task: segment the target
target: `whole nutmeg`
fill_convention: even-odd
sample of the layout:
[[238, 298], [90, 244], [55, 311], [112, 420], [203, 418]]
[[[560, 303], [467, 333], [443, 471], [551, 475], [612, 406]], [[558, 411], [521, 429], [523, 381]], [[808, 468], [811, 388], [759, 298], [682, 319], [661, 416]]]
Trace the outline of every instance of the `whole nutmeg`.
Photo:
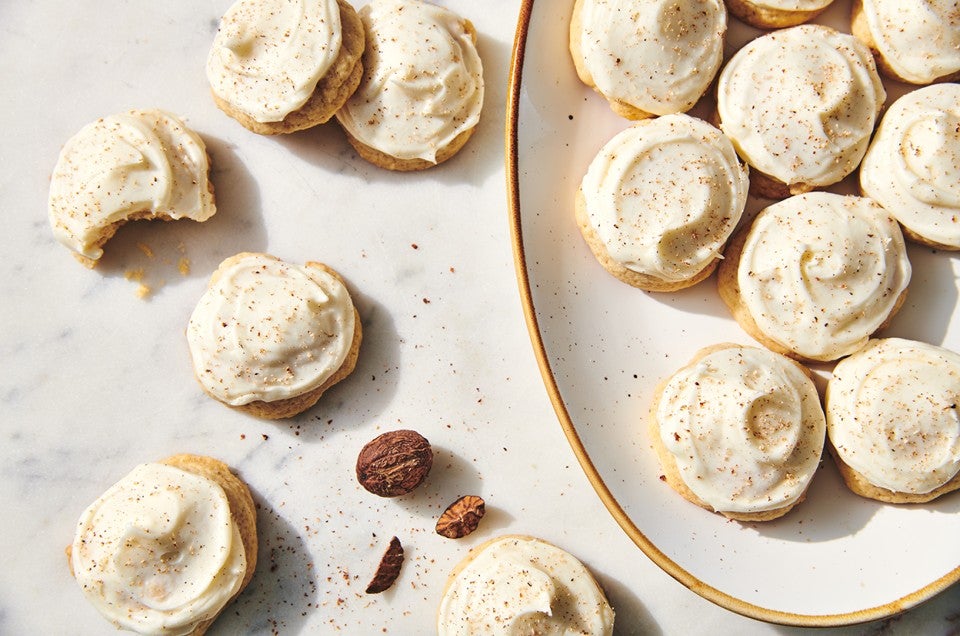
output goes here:
[[356, 472], [359, 483], [368, 491], [381, 497], [392, 497], [407, 494], [423, 482], [432, 467], [433, 459], [433, 452], [428, 440], [415, 431], [402, 429], [388, 432], [380, 435], [369, 442], [362, 448], [357, 459]]

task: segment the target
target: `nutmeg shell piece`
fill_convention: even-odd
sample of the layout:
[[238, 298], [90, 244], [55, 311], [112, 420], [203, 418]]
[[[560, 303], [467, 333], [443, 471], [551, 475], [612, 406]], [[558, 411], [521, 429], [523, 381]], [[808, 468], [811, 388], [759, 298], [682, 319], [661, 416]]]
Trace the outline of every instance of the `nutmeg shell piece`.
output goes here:
[[393, 536], [386, 551], [382, 557], [375, 574], [365, 591], [368, 594], [378, 594], [390, 588], [393, 584], [399, 575], [404, 558], [404, 552], [401, 543], [397, 537]]

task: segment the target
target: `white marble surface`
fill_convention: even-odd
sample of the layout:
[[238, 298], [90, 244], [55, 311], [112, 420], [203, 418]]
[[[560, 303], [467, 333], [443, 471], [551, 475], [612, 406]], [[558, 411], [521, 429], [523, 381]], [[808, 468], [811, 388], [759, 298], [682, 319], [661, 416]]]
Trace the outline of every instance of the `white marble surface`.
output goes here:
[[[114, 631], [82, 597], [67, 568], [64, 552], [81, 509], [136, 464], [183, 451], [213, 455], [231, 464], [252, 488], [258, 507], [261, 559], [251, 585], [213, 628], [211, 634], [430, 633], [446, 574], [473, 544], [507, 531], [539, 535], [575, 553], [597, 574], [618, 612], [618, 634], [774, 634], [798, 631], [741, 618], [700, 598], [663, 573], [627, 539], [597, 499], [564, 439], [542, 384], [524, 325], [514, 273], [504, 187], [503, 134], [507, 76], [518, 1], [445, 1], [477, 26], [488, 88], [483, 119], [474, 138], [459, 156], [437, 169], [417, 174], [392, 174], [367, 165], [355, 155], [334, 123], [284, 138], [256, 137], [218, 111], [209, 96], [202, 65], [225, 1], [31, 2], [0, 3], [0, 167], [0, 201], [11, 226], [0, 278], [0, 408], [0, 494], [6, 510], [0, 528], [0, 634], [106, 634]], [[344, 274], [357, 299], [366, 334], [356, 372], [303, 416], [281, 423], [260, 421], [225, 408], [202, 394], [191, 373], [183, 327], [211, 272], [223, 258], [241, 250], [265, 251], [292, 261], [323, 260]], [[124, 228], [108, 245], [105, 259], [95, 272], [82, 267], [51, 237], [45, 209], [48, 178], [61, 144], [89, 120], [135, 107], [160, 107], [182, 115], [209, 145], [220, 212], [207, 223], [141, 223]], [[356, 453], [376, 433], [399, 427], [416, 428], [433, 442], [438, 458], [426, 485], [410, 496], [386, 501], [363, 491], [352, 476]], [[960, 623], [960, 589], [955, 587], [899, 618], [824, 632], [850, 634], [956, 632]], [[489, 511], [477, 533], [457, 542], [434, 534], [435, 517], [451, 500], [467, 492], [485, 497]], [[362, 593], [391, 534], [400, 537], [408, 556], [395, 588], [374, 597]], [[138, 268], [153, 292], [142, 300], [125, 274]], [[192, 264], [185, 276], [176, 267], [181, 256]]]

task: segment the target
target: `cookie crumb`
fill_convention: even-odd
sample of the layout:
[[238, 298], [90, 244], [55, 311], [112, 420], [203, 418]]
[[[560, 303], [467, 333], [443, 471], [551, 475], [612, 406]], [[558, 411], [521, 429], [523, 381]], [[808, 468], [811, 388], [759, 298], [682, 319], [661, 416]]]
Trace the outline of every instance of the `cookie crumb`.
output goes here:
[[154, 252], [149, 246], [142, 242], [137, 242], [136, 245], [141, 251], [147, 257], [152, 259], [154, 256]]

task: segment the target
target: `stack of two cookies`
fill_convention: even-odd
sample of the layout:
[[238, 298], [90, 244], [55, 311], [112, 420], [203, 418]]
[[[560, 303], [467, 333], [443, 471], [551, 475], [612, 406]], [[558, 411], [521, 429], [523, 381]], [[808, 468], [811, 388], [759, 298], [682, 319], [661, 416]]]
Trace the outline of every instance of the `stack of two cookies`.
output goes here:
[[327, 0], [305, 4], [240, 0], [224, 15], [207, 62], [207, 74], [217, 106], [247, 128], [261, 134], [290, 133], [324, 123], [335, 116], [360, 156], [379, 166], [396, 170], [415, 170], [430, 167], [450, 158], [467, 142], [479, 120], [483, 97], [482, 63], [476, 49], [476, 32], [470, 22], [441, 7], [412, 0], [376, 0], [357, 11], [345, 0]]

